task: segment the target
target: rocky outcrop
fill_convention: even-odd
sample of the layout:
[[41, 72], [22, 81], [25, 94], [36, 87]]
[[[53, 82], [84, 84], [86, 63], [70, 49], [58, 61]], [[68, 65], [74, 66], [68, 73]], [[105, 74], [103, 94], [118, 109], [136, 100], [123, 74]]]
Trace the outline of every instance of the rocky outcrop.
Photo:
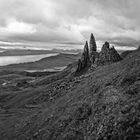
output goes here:
[[86, 41], [84, 48], [84, 50], [81, 58], [82, 66], [82, 67], [86, 67], [88, 65], [90, 57], [89, 59], [89, 53], [88, 42]]
[[91, 56], [90, 54], [90, 61], [91, 65], [93, 65], [98, 57], [99, 57], [99, 53], [97, 52], [93, 52]]
[[18, 81], [16, 85], [18, 87], [28, 87], [29, 86], [29, 82], [28, 84], [27, 80], [23, 79], [23, 80]]
[[90, 52], [88, 47], [88, 43], [86, 40], [86, 43], [84, 47], [84, 50], [82, 54], [81, 59], [79, 59], [78, 63], [77, 72], [79, 72], [89, 66], [91, 67], [91, 71], [93, 68], [93, 70], [99, 65], [109, 64], [115, 62], [120, 61], [122, 59], [120, 55], [118, 53], [114, 47], [115, 46], [111, 47], [110, 48], [110, 44], [107, 42], [106, 41], [102, 48], [100, 53], [97, 52], [97, 48], [95, 39], [93, 35], [94, 34], [91, 34], [90, 41], [89, 46], [90, 44]]
[[78, 71], [79, 73], [82, 69], [82, 63], [80, 58], [78, 61], [77, 73]]
[[94, 34], [91, 34], [90, 39], [89, 46], [90, 44], [90, 59], [91, 63], [94, 63], [95, 59], [97, 57], [97, 53], [96, 50], [97, 52], [97, 47], [95, 39], [93, 35]]
[[138, 46], [137, 50], [140, 51], [140, 46]]
[[79, 58], [77, 71], [80, 71], [86, 67], [87, 67], [90, 61], [89, 52], [88, 44], [86, 40], [86, 42], [84, 48], [84, 50], [82, 54], [82, 55], [80, 60]]
[[99, 57], [96, 62], [98, 65], [101, 65], [114, 62], [120, 61], [121, 59], [120, 55], [118, 53], [114, 47], [114, 46], [110, 48], [110, 46], [108, 42], [105, 42], [105, 43], [102, 48], [101, 53], [100, 51]]
[[90, 37], [90, 43], [89, 41], [90, 47], [90, 53], [95, 52], [93, 51], [97, 51], [97, 48], [94, 36], [93, 37], [93, 32]]

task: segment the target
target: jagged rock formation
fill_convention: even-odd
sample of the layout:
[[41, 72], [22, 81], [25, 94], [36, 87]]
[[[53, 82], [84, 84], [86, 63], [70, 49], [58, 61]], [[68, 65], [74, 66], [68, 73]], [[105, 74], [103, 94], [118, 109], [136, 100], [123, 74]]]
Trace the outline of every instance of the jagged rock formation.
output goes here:
[[110, 48], [110, 46], [108, 42], [105, 42], [105, 43], [102, 48], [101, 53], [100, 51], [99, 57], [96, 62], [98, 65], [103, 64], [115, 62], [122, 60], [121, 59], [120, 55], [118, 53], [114, 47], [114, 46]]
[[139, 51], [140, 50], [140, 46], [138, 46], [137, 50]]
[[95, 69], [98, 65], [102, 65], [111, 63], [119, 61], [122, 59], [120, 55], [118, 53], [114, 47], [114, 46], [110, 48], [110, 46], [108, 42], [104, 42], [106, 43], [104, 44], [100, 53], [97, 52], [97, 48], [95, 39], [93, 35], [94, 34], [91, 34], [90, 41], [90, 52], [89, 50], [87, 40], [85, 46], [84, 45], [84, 50], [82, 54], [81, 59], [79, 59], [78, 64], [77, 72], [79, 72], [84, 69], [88, 66], [91, 66], [91, 69]]
[[89, 50], [87, 40], [84, 47], [84, 50], [82, 54], [81, 59], [79, 59], [78, 64], [78, 66], [77, 71], [81, 71], [83, 69], [88, 66], [90, 59], [89, 54]]
[[96, 50], [97, 52], [97, 47], [95, 39], [93, 35], [94, 34], [91, 34], [90, 39], [89, 46], [90, 44], [90, 59], [91, 63], [94, 63], [95, 59], [97, 57], [97, 53]]
[[87, 40], [84, 47], [84, 51], [81, 58], [82, 66], [82, 67], [86, 67], [88, 65], [90, 57], [89, 59], [89, 51], [88, 44]]
[[90, 45], [90, 53], [95, 52], [93, 51], [97, 51], [97, 48], [94, 36], [93, 37], [93, 32], [90, 37], [90, 43], [89, 41]]
[[82, 63], [80, 58], [78, 61], [78, 66], [77, 70], [79, 73], [82, 69]]

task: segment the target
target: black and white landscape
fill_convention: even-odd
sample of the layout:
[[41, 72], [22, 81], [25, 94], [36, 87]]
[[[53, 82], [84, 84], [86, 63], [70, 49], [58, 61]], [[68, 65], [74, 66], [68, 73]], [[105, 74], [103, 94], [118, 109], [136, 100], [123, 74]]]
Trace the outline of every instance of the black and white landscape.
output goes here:
[[0, 94], [0, 140], [140, 140], [140, 26], [140, 1], [138, 0], [53, 0], [0, 0]]

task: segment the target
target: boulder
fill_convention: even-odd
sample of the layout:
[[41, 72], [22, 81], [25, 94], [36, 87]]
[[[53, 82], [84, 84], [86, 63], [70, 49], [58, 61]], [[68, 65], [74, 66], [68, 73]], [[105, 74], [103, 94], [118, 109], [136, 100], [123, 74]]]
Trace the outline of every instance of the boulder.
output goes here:
[[30, 84], [25, 80], [27, 79], [23, 79], [23, 80], [18, 81], [16, 85], [18, 87], [26, 87]]

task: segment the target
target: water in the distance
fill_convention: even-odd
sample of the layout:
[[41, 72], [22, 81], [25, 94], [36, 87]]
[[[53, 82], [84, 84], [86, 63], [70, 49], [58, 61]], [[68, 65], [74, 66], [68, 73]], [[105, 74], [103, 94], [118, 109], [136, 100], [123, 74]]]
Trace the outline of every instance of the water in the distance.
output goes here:
[[0, 66], [3, 66], [11, 64], [16, 64], [30, 62], [34, 62], [46, 57], [54, 56], [58, 55], [58, 53], [54, 53], [52, 54], [48, 54], [34, 55], [19, 56], [0, 56]]

